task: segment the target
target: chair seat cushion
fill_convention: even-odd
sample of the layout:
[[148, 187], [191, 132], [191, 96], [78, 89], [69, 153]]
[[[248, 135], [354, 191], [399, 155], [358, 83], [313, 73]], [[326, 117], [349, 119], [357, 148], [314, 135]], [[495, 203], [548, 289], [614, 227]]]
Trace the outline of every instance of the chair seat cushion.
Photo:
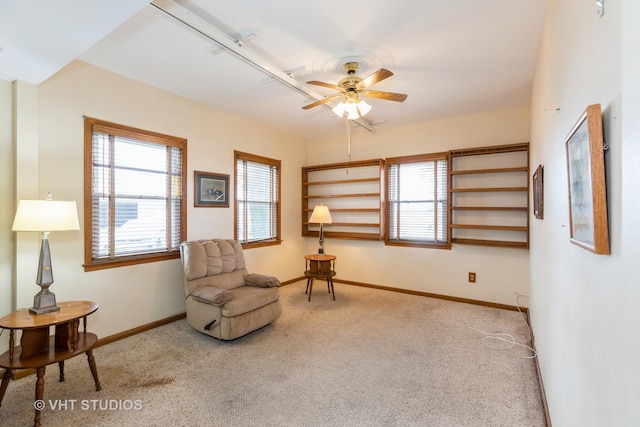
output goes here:
[[264, 306], [279, 299], [279, 290], [277, 287], [267, 288], [248, 286], [235, 288], [230, 291], [233, 293], [233, 298], [221, 307], [223, 316], [228, 317], [234, 317], [246, 313]]

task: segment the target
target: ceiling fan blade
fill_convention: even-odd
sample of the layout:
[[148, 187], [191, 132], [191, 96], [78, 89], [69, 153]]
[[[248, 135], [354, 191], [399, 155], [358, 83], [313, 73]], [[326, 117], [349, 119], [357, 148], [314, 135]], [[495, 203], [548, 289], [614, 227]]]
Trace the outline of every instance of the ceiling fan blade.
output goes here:
[[306, 110], [328, 102], [342, 96], [342, 94], [335, 94], [337, 95], [330, 96], [307, 105], [303, 107], [302, 108]]
[[308, 84], [325, 87], [337, 90], [342, 90], [342, 88], [341, 87], [334, 84], [327, 83], [319, 81], [308, 81], [307, 84]]
[[381, 68], [361, 81], [358, 86], [363, 89], [368, 87], [381, 81], [393, 75], [393, 73], [387, 69]]
[[406, 94], [403, 94], [388, 92], [368, 90], [361, 93], [361, 95], [367, 97], [380, 99], [394, 101], [398, 102], [402, 102], [406, 100], [407, 96]]

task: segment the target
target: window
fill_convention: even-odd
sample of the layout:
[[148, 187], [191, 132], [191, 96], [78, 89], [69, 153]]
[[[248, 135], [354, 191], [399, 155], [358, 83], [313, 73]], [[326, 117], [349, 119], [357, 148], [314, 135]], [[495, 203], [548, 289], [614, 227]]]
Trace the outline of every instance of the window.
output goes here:
[[450, 248], [447, 208], [447, 152], [436, 154], [399, 157], [386, 160], [386, 174], [388, 184], [385, 243], [389, 245], [399, 245]]
[[149, 262], [179, 257], [179, 245], [186, 237], [185, 175], [186, 149], [186, 140], [93, 119], [85, 118], [85, 271]]
[[235, 238], [245, 247], [255, 247], [281, 243], [280, 227], [280, 173], [281, 161], [235, 151], [235, 219], [234, 227], [235, 231]]

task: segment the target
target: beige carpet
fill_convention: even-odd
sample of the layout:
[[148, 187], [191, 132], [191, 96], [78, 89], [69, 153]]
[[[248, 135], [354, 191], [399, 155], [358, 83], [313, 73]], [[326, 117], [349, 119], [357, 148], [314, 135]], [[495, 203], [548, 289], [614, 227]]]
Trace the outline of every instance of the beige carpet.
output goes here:
[[[518, 345], [508, 349], [496, 349], [507, 345], [502, 341], [486, 340], [480, 331], [512, 334], [521, 344], [527, 341], [527, 329], [520, 313], [391, 292], [337, 284], [335, 302], [321, 282], [316, 283], [311, 302], [306, 301], [303, 281], [282, 288], [283, 316], [274, 324], [232, 342], [221, 342], [196, 332], [182, 320], [96, 349], [94, 352], [103, 389], [96, 393], [85, 356], [66, 361], [66, 382], [57, 382], [57, 365], [47, 367], [43, 426], [452, 426], [545, 426], [545, 422], [533, 359], [522, 358], [532, 353]], [[34, 375], [10, 383], [0, 409], [0, 426], [27, 426], [33, 424]]]

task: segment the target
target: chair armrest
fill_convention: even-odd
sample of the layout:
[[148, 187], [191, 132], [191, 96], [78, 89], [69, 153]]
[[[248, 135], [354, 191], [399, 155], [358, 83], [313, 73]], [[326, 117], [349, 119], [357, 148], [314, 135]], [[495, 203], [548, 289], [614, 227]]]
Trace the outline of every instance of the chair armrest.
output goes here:
[[206, 285], [200, 285], [193, 290], [187, 297], [189, 296], [193, 297], [197, 301], [217, 306], [220, 306], [231, 300], [233, 298], [233, 294], [230, 290], [222, 289], [217, 287]]
[[262, 287], [266, 288], [267, 287], [279, 287], [281, 282], [275, 277], [262, 274], [246, 274], [244, 277], [245, 281], [245, 285], [249, 286]]

